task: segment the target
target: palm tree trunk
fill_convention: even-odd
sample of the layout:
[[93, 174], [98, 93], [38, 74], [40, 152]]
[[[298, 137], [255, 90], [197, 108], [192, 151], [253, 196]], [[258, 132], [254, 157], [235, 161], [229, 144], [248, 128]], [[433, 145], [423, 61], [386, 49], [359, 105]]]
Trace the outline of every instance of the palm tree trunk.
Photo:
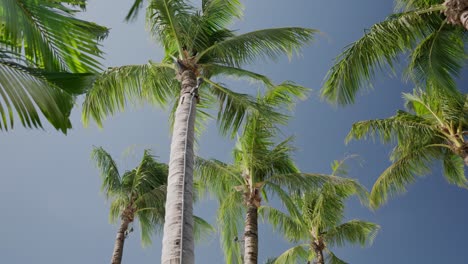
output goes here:
[[323, 250], [317, 250], [315, 251], [316, 255], [316, 264], [325, 264], [324, 256], [323, 254]]
[[244, 238], [244, 264], [258, 264], [258, 211], [257, 207], [253, 204], [249, 203], [248, 206], [245, 223]]
[[468, 10], [466, 10], [462, 12], [460, 16], [460, 21], [463, 26], [467, 31], [468, 29]]
[[123, 218], [121, 222], [120, 228], [118, 230], [112, 256], [111, 263], [112, 264], [120, 264], [122, 260], [123, 250], [125, 238], [125, 232], [127, 231], [130, 220], [126, 218]]
[[448, 23], [453, 24], [459, 25], [463, 26], [467, 31], [468, 29], [468, 1], [466, 0], [445, 0], [443, 4], [444, 4], [446, 9], [444, 10], [444, 14], [446, 15]]
[[320, 241], [322, 240], [316, 239], [315, 241], [311, 243], [312, 250], [315, 252], [315, 264], [325, 264], [325, 262], [323, 252], [324, 246], [323, 242]]
[[181, 75], [182, 88], [178, 106], [176, 111], [171, 146], [167, 192], [165, 221], [164, 228], [161, 264], [194, 264], [193, 216], [193, 207], [192, 203], [193, 187], [193, 174], [194, 154], [193, 150], [194, 134], [194, 129], [196, 106], [196, 98], [190, 93], [196, 86], [196, 75], [190, 70], [184, 70]]

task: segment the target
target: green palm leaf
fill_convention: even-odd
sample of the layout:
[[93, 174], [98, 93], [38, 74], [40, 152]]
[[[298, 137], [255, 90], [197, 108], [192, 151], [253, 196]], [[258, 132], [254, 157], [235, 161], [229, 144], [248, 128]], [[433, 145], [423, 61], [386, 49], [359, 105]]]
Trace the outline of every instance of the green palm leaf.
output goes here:
[[352, 220], [326, 231], [324, 238], [329, 247], [340, 246], [340, 247], [345, 245], [345, 243], [358, 244], [364, 246], [372, 243], [380, 228], [377, 224], [370, 222], [363, 221], [359, 220]]
[[371, 81], [374, 76], [376, 68], [381, 69], [387, 66], [393, 69], [395, 63], [403, 52], [411, 51], [417, 41], [439, 28], [440, 22], [440, 18], [432, 13], [437, 12], [442, 8], [430, 8], [416, 11], [410, 11], [390, 17], [384, 21], [371, 27], [361, 39], [352, 44], [340, 55], [337, 58], [334, 65], [327, 74], [327, 79], [322, 90], [322, 95], [329, 100], [341, 104], [353, 103], [357, 92], [361, 87], [366, 86], [371, 87]]
[[88, 124], [90, 115], [101, 127], [103, 119], [107, 116], [115, 113], [115, 112], [124, 110], [127, 103], [134, 104], [145, 101], [160, 106], [166, 104], [170, 97], [172, 99], [177, 92], [177, 83], [172, 65], [164, 64], [159, 64], [150, 62], [143, 65], [132, 65], [109, 69], [101, 75], [95, 82], [92, 89], [88, 92], [83, 105], [82, 119], [85, 124]]
[[332, 251], [329, 250], [327, 251], [328, 255], [327, 259], [329, 264], [348, 264], [348, 263], [342, 260], [335, 255]]
[[275, 59], [279, 56], [285, 54], [291, 57], [293, 53], [297, 53], [303, 45], [313, 40], [313, 34], [318, 31], [312, 29], [296, 28], [279, 28], [259, 30], [232, 37], [217, 43], [206, 49], [197, 56], [198, 60], [202, 63], [209, 62], [220, 63], [231, 66], [238, 67], [243, 64], [252, 62], [260, 58], [264, 58]]
[[305, 262], [310, 260], [314, 258], [310, 251], [307, 251], [306, 248], [308, 248], [308, 244], [303, 244], [291, 248], [289, 249], [279, 256], [276, 259], [273, 263], [276, 264], [287, 264], [292, 263]]
[[427, 174], [430, 170], [429, 166], [433, 156], [439, 154], [431, 150], [431, 148], [423, 148], [421, 149], [415, 149], [406, 155], [402, 156], [398, 159], [381, 174], [372, 189], [370, 196], [371, 206], [375, 209], [387, 201], [388, 197], [406, 191], [406, 185], [415, 182], [415, 175], [420, 176]]
[[102, 54], [98, 42], [107, 36], [108, 29], [99, 25], [74, 18], [73, 14], [77, 11], [66, 5], [69, 1], [3, 0], [1, 4], [0, 15], [4, 27], [0, 38], [2, 43], [12, 51], [23, 54], [38, 66], [49, 71], [91, 72], [99, 70], [100, 66], [99, 60]]

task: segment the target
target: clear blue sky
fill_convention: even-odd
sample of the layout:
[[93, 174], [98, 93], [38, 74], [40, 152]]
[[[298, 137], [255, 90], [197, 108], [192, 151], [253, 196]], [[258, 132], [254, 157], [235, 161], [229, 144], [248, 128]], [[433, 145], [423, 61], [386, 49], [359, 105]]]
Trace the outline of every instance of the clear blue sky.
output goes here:
[[[118, 114], [108, 119], [101, 131], [94, 125], [84, 129], [80, 121], [81, 97], [72, 115], [74, 129], [66, 136], [46, 126], [45, 131], [29, 130], [18, 127], [13, 131], [0, 133], [0, 157], [2, 168], [0, 190], [0, 263], [75, 264], [109, 263], [117, 227], [108, 223], [108, 205], [99, 191], [100, 183], [97, 171], [90, 160], [92, 145], [103, 146], [119, 161], [121, 170], [132, 168], [140, 158], [144, 148], [152, 148], [162, 161], [167, 161], [170, 138], [166, 111], [145, 106]], [[299, 104], [294, 118], [284, 131], [284, 135], [295, 135], [298, 149], [295, 160], [304, 172], [328, 173], [330, 162], [352, 153], [359, 154], [364, 161], [363, 166], [353, 165], [350, 174], [370, 188], [377, 177], [389, 164], [387, 155], [391, 147], [371, 142], [353, 142], [346, 146], [344, 138], [353, 122], [366, 119], [387, 117], [402, 107], [401, 91], [411, 91], [412, 87], [384, 74], [378, 76], [374, 91], [359, 96], [356, 104], [345, 108], [332, 107], [319, 99], [317, 94], [333, 58], [347, 45], [361, 36], [365, 28], [383, 19], [392, 12], [392, 1], [354, 0], [311, 1], [245, 0], [245, 18], [232, 26], [242, 32], [269, 27], [294, 26], [312, 27], [322, 32], [317, 41], [290, 62], [284, 58], [275, 63], [259, 63], [248, 67], [262, 73], [272, 76], [276, 81], [291, 80], [314, 89], [311, 98]], [[466, 207], [468, 192], [446, 183], [437, 165], [433, 174], [410, 186], [408, 194], [393, 199], [381, 209], [371, 212], [354, 200], [349, 203], [347, 218], [360, 218], [380, 223], [382, 230], [371, 248], [348, 247], [336, 250], [337, 255], [352, 264], [468, 263], [466, 248], [468, 213]], [[136, 23], [128, 24], [121, 22], [132, 1], [91, 0], [83, 17], [112, 28], [110, 36], [103, 44], [106, 51], [105, 67], [148, 62], [149, 58], [156, 61], [161, 58], [162, 50], [152, 42], [144, 27], [144, 12]], [[160, 263], [160, 237], [156, 236], [151, 247], [142, 249], [136, 232], [131, 234], [125, 245], [123, 263]], [[232, 142], [219, 137], [213, 121], [200, 141], [199, 154], [207, 158], [215, 158], [228, 161]], [[287, 244], [265, 224], [261, 224], [260, 243], [260, 263], [268, 257], [278, 255], [288, 248]], [[214, 238], [196, 246], [196, 263], [224, 263], [218, 240]], [[215, 202], [206, 201], [196, 205], [196, 214], [210, 220], [214, 220]], [[459, 87], [467, 93], [466, 75]], [[133, 145], [125, 157], [120, 154]]]

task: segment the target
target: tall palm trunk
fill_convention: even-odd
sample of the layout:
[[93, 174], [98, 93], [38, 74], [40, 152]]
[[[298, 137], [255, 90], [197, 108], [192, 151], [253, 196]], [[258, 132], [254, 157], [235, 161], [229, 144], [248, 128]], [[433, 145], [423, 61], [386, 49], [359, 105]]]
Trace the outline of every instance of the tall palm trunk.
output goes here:
[[244, 239], [244, 264], [257, 264], [258, 262], [258, 207], [251, 202], [249, 202], [247, 206], [248, 206], [245, 222]]
[[118, 230], [112, 256], [111, 263], [112, 264], [120, 264], [122, 260], [123, 250], [125, 238], [125, 232], [127, 231], [129, 223], [131, 222], [129, 219], [124, 217], [121, 222], [120, 228]]
[[193, 149], [194, 137], [194, 129], [196, 106], [196, 97], [190, 93], [196, 86], [196, 75], [190, 70], [184, 69], [181, 75], [181, 94], [175, 115], [170, 157], [165, 217], [161, 263], [164, 264], [194, 264], [194, 258], [193, 217], [193, 207], [192, 203], [193, 187], [193, 175], [194, 153]]

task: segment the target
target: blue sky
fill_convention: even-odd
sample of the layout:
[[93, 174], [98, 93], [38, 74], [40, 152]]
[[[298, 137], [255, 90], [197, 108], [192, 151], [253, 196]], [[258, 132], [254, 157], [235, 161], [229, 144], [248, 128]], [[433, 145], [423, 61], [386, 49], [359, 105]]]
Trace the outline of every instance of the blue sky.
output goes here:
[[[92, 124], [84, 129], [80, 119], [82, 97], [72, 114], [73, 129], [65, 136], [47, 126], [44, 130], [29, 130], [19, 127], [0, 135], [0, 158], [2, 165], [0, 192], [0, 263], [76, 264], [109, 262], [117, 226], [108, 224], [108, 204], [99, 192], [100, 184], [98, 173], [90, 159], [91, 146], [102, 146], [118, 160], [121, 170], [132, 168], [141, 157], [143, 149], [151, 148], [161, 161], [168, 161], [170, 137], [166, 111], [146, 106], [128, 110], [107, 119], [102, 130]], [[314, 43], [289, 62], [285, 57], [275, 62], [258, 62], [248, 68], [273, 77], [275, 81], [291, 80], [313, 89], [311, 97], [298, 105], [294, 117], [284, 131], [285, 136], [294, 135], [298, 149], [295, 155], [298, 166], [305, 172], [329, 173], [331, 161], [349, 154], [359, 154], [363, 164], [351, 163], [350, 174], [370, 189], [377, 176], [389, 165], [388, 154], [391, 147], [368, 141], [351, 142], [348, 146], [343, 142], [352, 124], [359, 120], [388, 117], [402, 107], [401, 91], [410, 92], [413, 86], [379, 73], [374, 84], [375, 90], [360, 95], [354, 105], [343, 108], [331, 106], [318, 97], [318, 91], [333, 60], [346, 45], [358, 39], [368, 27], [389, 15], [393, 9], [392, 1], [357, 0], [353, 1], [337, 0], [320, 1], [310, 0], [256, 0], [245, 2], [245, 17], [232, 26], [242, 32], [269, 27], [298, 26], [315, 28], [322, 32]], [[353, 264], [468, 263], [466, 244], [468, 214], [466, 207], [468, 192], [446, 183], [437, 164], [432, 174], [411, 185], [407, 194], [392, 199], [388, 204], [372, 213], [352, 199], [347, 209], [347, 219], [357, 218], [377, 222], [383, 228], [370, 248], [348, 247], [335, 250], [339, 257]], [[162, 58], [162, 50], [151, 39], [144, 27], [144, 12], [133, 24], [126, 24], [122, 21], [132, 1], [90, 0], [86, 13], [82, 17], [111, 28], [110, 37], [103, 43], [106, 54], [104, 63], [105, 67], [141, 63]], [[218, 136], [215, 122], [211, 122], [199, 142], [198, 153], [204, 157], [228, 161], [233, 142]], [[160, 263], [161, 236], [155, 236], [153, 245], [142, 250], [136, 231], [126, 240], [123, 263]], [[290, 246], [266, 224], [261, 224], [260, 241], [260, 263], [267, 258], [281, 253]], [[196, 263], [224, 263], [216, 237], [196, 246]], [[210, 220], [214, 219], [216, 203], [212, 201], [203, 201], [196, 206], [196, 214]], [[459, 83], [464, 92], [468, 92], [466, 75]]]

